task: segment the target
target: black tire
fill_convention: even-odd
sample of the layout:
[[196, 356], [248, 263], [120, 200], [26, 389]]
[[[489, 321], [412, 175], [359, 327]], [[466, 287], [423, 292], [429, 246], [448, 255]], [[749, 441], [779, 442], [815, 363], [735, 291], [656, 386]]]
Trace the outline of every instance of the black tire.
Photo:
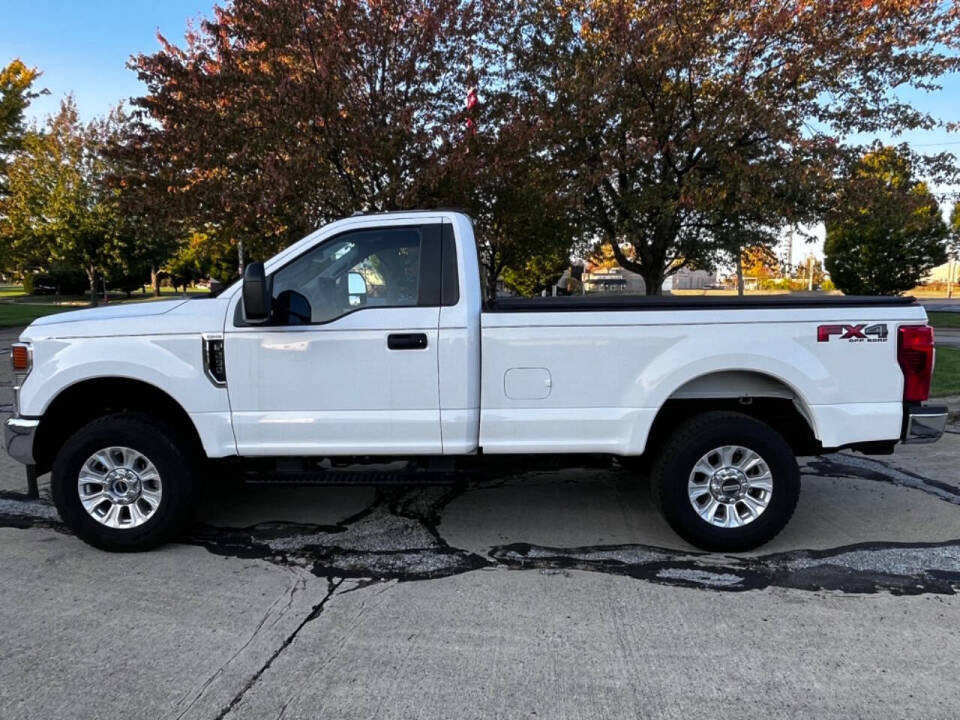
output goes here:
[[[800, 474], [793, 451], [783, 437], [767, 424], [741, 413], [716, 411], [704, 413], [684, 422], [670, 435], [654, 461], [650, 477], [652, 498], [671, 527], [684, 539], [699, 548], [710, 551], [735, 552], [753, 549], [769, 541], [785, 527], [794, 512], [800, 493]], [[739, 527], [719, 527], [702, 518], [694, 508], [688, 493], [688, 481], [695, 465], [707, 452], [725, 446], [740, 446], [758, 453], [769, 467], [773, 480], [769, 504], [758, 517]]]
[[[53, 462], [51, 484], [52, 497], [62, 520], [77, 536], [92, 546], [105, 550], [118, 552], [147, 550], [179, 537], [192, 516], [194, 487], [194, 463], [185, 443], [172, 428], [156, 418], [140, 413], [116, 413], [94, 420], [75, 432], [63, 445]], [[153, 463], [162, 480], [162, 491], [159, 503], [151, 516], [140, 526], [123, 529], [110, 528], [93, 518], [83, 507], [78, 489], [78, 478], [82, 466], [93, 453], [110, 446], [128, 447], [142, 454]]]

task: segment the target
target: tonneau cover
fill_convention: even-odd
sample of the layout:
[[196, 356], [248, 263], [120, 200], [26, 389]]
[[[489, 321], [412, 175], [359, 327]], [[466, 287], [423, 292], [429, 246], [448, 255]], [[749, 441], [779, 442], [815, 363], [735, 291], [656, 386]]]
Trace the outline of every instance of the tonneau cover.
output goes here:
[[880, 296], [806, 295], [784, 294], [779, 295], [725, 296], [646, 296], [600, 295], [522, 298], [518, 297], [499, 297], [485, 305], [484, 312], [567, 312], [590, 311], [698, 310], [762, 309], [818, 308], [823, 307], [897, 307], [913, 305], [918, 302], [911, 296]]

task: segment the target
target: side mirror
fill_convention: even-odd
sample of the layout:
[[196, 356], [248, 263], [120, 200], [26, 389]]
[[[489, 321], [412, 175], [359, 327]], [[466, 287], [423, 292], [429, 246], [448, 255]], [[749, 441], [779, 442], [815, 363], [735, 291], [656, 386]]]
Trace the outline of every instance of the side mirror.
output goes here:
[[362, 274], [355, 272], [350, 272], [347, 277], [348, 283], [348, 287], [349, 305], [356, 306], [364, 305], [366, 301], [367, 287], [365, 279]]
[[351, 295], [365, 295], [367, 292], [367, 288], [364, 276], [360, 273], [352, 272], [348, 274], [348, 293]]
[[262, 324], [269, 320], [271, 313], [271, 292], [265, 274], [263, 263], [257, 262], [248, 264], [244, 270], [242, 292], [244, 320], [252, 324]]

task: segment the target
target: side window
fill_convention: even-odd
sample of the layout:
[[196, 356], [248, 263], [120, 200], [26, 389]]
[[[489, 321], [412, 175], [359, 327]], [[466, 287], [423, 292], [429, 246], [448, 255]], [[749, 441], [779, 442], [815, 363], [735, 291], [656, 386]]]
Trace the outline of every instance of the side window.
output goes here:
[[328, 240], [277, 271], [273, 276], [274, 320], [276, 324], [294, 324], [325, 323], [364, 307], [405, 307], [418, 305], [424, 228], [412, 226], [353, 231]]

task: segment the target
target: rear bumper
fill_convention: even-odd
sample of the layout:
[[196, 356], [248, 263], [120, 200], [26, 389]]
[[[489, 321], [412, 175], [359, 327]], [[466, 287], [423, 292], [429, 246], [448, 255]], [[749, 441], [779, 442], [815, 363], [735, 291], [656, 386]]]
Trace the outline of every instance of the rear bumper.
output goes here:
[[945, 406], [917, 406], [906, 408], [902, 441], [905, 444], [933, 443], [940, 439], [945, 429], [949, 409]]
[[7, 419], [4, 425], [4, 445], [7, 452], [13, 459], [26, 465], [34, 465], [34, 441], [37, 428], [39, 424], [39, 419], [12, 417]]

